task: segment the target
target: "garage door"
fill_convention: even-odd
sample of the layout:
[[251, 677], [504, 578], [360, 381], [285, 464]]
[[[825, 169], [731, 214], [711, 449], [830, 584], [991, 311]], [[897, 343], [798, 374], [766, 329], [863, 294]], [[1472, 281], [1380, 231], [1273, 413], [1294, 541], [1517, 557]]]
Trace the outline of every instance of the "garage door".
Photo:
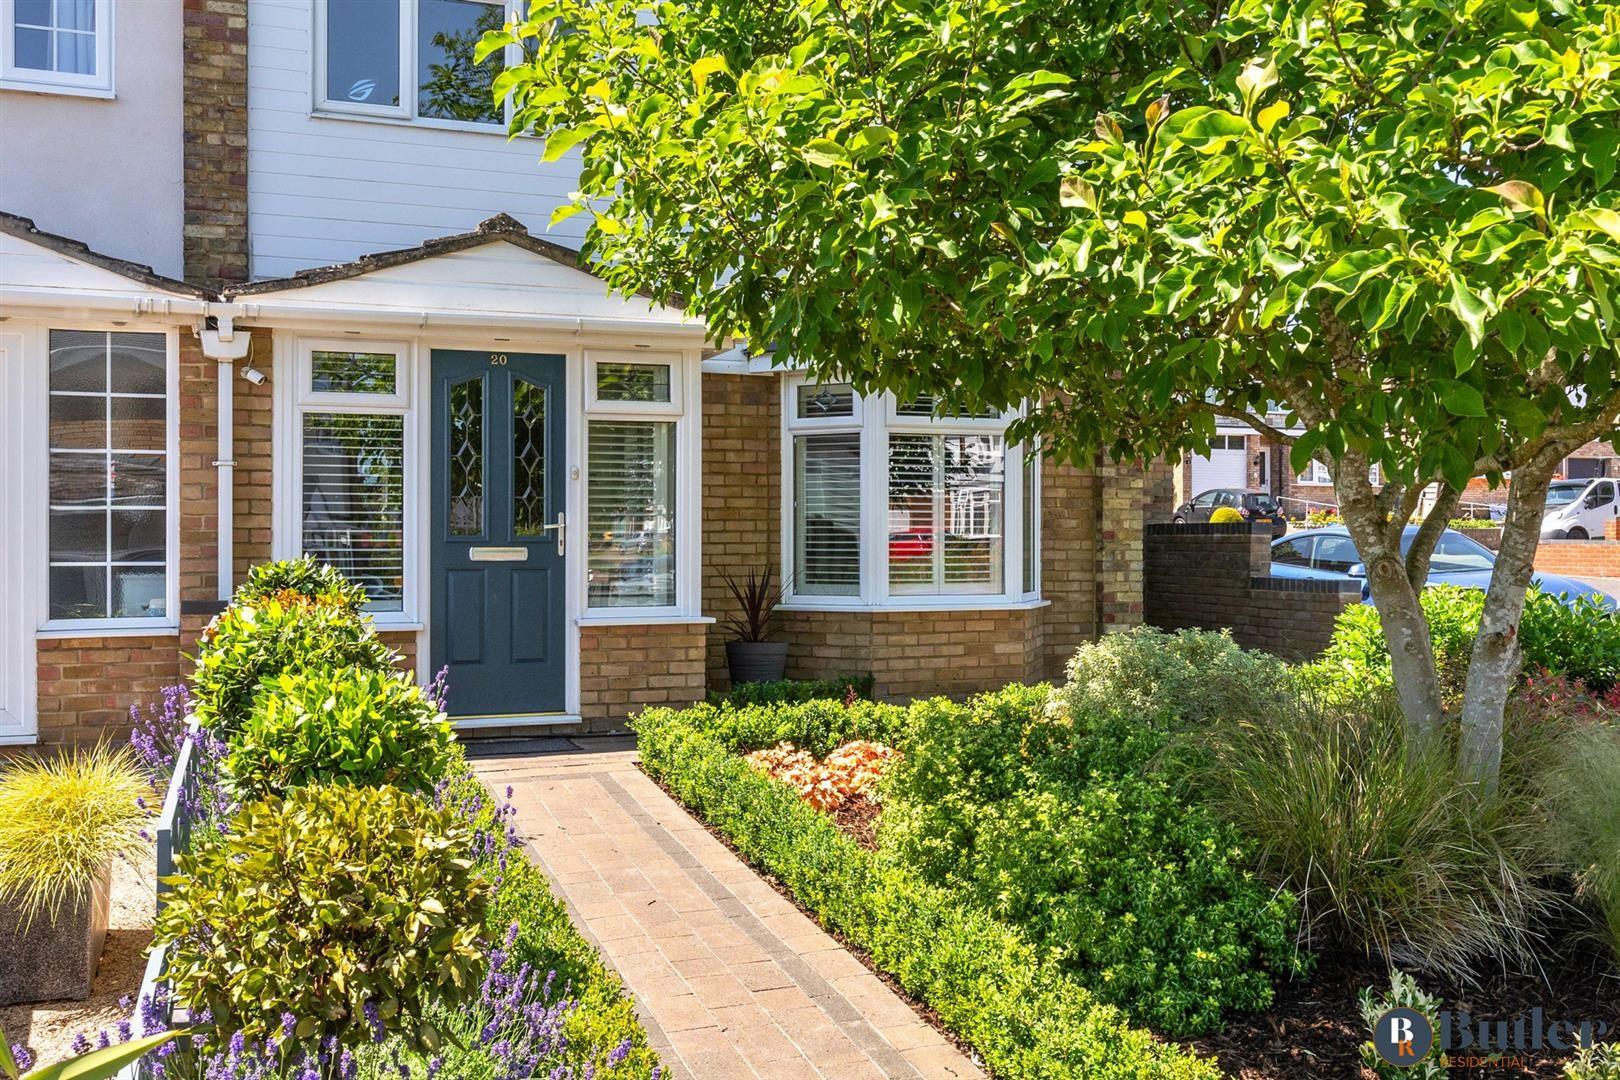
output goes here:
[[1247, 488], [1247, 463], [1246, 440], [1244, 436], [1217, 436], [1211, 442], [1209, 456], [1195, 455], [1192, 459], [1191, 495], [1195, 495], [1214, 488]]

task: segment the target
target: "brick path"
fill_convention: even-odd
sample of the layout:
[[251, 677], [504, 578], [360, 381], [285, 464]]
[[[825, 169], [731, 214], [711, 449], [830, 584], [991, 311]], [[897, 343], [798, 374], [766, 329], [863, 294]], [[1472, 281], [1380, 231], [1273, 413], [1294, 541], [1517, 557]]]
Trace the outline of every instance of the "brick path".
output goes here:
[[754, 873], [636, 768], [631, 739], [534, 739], [521, 755], [491, 747], [476, 761], [477, 771], [498, 792], [510, 785], [530, 855], [544, 869], [580, 928], [624, 980], [669, 1075], [687, 1080], [847, 1080], [978, 1078], [983, 1074], [864, 966]]

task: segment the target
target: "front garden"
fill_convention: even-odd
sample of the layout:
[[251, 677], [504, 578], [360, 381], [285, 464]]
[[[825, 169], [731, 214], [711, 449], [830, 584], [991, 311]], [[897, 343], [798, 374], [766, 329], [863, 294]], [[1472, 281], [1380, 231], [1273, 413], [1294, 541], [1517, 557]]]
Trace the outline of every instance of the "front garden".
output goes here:
[[[652, 709], [635, 720], [645, 768], [752, 862], [971, 1045], [992, 1076], [1011, 1078], [1356, 1075], [1369, 1022], [1393, 1002], [1511, 1021], [1528, 1010], [1620, 1028], [1620, 709], [1613, 616], [1580, 612], [1585, 628], [1548, 610], [1528, 645], [1536, 666], [1514, 697], [1501, 786], [1487, 797], [1456, 780], [1450, 746], [1415, 749], [1388, 692], [1388, 660], [1372, 609], [1348, 612], [1333, 649], [1316, 664], [1292, 667], [1209, 633], [1138, 630], [1080, 649], [1062, 687], [1016, 685], [960, 703], [940, 699], [891, 706], [845, 694], [807, 701], [718, 701], [683, 711]], [[1479, 599], [1443, 588], [1425, 594], [1448, 686], [1457, 687]], [[1599, 1052], [1583, 1060], [1551, 1048], [1499, 1064], [1497, 1075], [1612, 1077], [1620, 1062]]]
[[[91, 895], [85, 884], [140, 825], [141, 768], [173, 790], [174, 836], [187, 837], [162, 895], [148, 977], [129, 1020], [81, 1041], [78, 1069], [89, 1080], [127, 1066], [145, 1078], [377, 1077], [557, 1078], [657, 1078], [660, 1069], [619, 983], [575, 929], [509, 823], [513, 810], [476, 780], [440, 709], [442, 688], [417, 686], [361, 613], [362, 594], [333, 570], [304, 560], [258, 567], [199, 642], [195, 671], [135, 732], [136, 756], [98, 751], [79, 762], [100, 770], [75, 789], [78, 809], [118, 820], [97, 826], [105, 840], [76, 860], [49, 859], [59, 881], [53, 897], [80, 904]], [[36, 882], [32, 895], [12, 888], [11, 899], [43, 908], [54, 889]], [[1, 1064], [28, 1069], [29, 1049], [19, 1045]], [[30, 821], [41, 836], [63, 831], [35, 815]]]

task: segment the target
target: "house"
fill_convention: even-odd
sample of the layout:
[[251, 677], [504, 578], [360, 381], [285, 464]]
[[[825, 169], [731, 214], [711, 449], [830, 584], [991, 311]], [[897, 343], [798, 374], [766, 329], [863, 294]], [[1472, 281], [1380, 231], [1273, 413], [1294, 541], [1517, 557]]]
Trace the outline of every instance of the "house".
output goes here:
[[1169, 469], [1059, 465], [1005, 439], [1009, 415], [936, 418], [930, 401], [901, 401], [811, 382], [789, 364], [714, 348], [698, 321], [644, 297], [612, 294], [576, 253], [583, 225], [545, 226], [571, 186], [571, 161], [541, 166], [532, 139], [510, 139], [486, 92], [496, 64], [471, 65], [470, 42], [509, 13], [503, 0], [83, 0], [73, 5], [0, 2], [0, 131], [0, 416], [0, 742], [93, 740], [180, 677], [190, 645], [253, 563], [307, 553], [334, 564], [367, 589], [375, 622], [424, 680], [448, 667], [451, 713], [464, 729], [609, 730], [643, 704], [688, 702], [725, 683], [726, 573], [772, 566], [788, 584], [781, 622], [793, 677], [872, 672], [879, 695], [958, 693], [1056, 673], [1076, 644], [1142, 618], [1142, 522], [1168, 507]]
[[[1299, 518], [1313, 510], [1327, 509], [1338, 505], [1331, 478], [1324, 463], [1312, 460], [1303, 472], [1294, 472], [1290, 460], [1289, 448], [1238, 419], [1218, 418], [1215, 433], [1206, 452], [1184, 454], [1175, 472], [1175, 499], [1177, 506], [1213, 488], [1243, 488], [1264, 491], [1276, 496], [1287, 514]], [[1271, 410], [1265, 421], [1280, 431], [1293, 435], [1303, 434], [1304, 428], [1280, 408]]]

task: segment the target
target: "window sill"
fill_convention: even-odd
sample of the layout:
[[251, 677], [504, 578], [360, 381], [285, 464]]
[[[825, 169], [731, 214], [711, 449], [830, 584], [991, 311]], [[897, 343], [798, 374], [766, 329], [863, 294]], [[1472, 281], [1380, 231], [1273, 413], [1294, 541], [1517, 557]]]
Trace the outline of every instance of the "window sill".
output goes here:
[[635, 625], [707, 625], [716, 622], [715, 617], [672, 614], [639, 615], [627, 611], [623, 614], [588, 614], [577, 618], [576, 623], [580, 627]]
[[29, 746], [38, 745], [39, 741], [38, 736], [33, 734], [25, 735], [8, 735], [0, 736], [0, 746]]
[[33, 81], [10, 78], [2, 78], [0, 82], [0, 90], [73, 97], [101, 100], [116, 100], [116, 94], [111, 88], [61, 84], [45, 81]]
[[469, 134], [499, 136], [504, 140], [510, 136], [506, 125], [491, 125], [440, 119], [366, 113], [316, 107], [309, 112], [311, 119], [368, 123], [424, 130], [461, 132]]
[[151, 624], [142, 626], [88, 624], [81, 627], [62, 622], [48, 623], [35, 632], [35, 640], [55, 640], [85, 638], [166, 637], [179, 635], [180, 629], [178, 624], [165, 621], [155, 621]]
[[419, 632], [425, 629], [424, 623], [410, 619], [401, 619], [387, 620], [379, 619], [373, 616], [372, 621], [374, 627], [379, 633], [400, 632]]
[[1010, 600], [1004, 597], [989, 595], [982, 598], [968, 597], [955, 597], [934, 601], [892, 599], [881, 603], [864, 603], [857, 601], [822, 603], [807, 602], [802, 598], [789, 599], [778, 605], [776, 610], [790, 612], [891, 613], [998, 611], [1028, 610], [1049, 606], [1051, 601], [1043, 598]]

